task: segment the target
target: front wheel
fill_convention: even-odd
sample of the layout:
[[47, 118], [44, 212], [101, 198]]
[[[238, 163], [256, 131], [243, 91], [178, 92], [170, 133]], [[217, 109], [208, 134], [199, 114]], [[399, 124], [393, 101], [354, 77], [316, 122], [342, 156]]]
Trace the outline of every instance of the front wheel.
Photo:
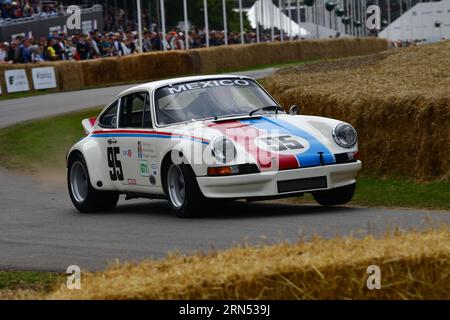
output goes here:
[[67, 177], [69, 193], [71, 199], [74, 205], [81, 213], [104, 212], [112, 211], [116, 206], [118, 201], [119, 195], [117, 192], [107, 191], [99, 191], [93, 188], [91, 184], [87, 167], [84, 159], [81, 154], [76, 154], [69, 162]]
[[356, 183], [354, 183], [346, 186], [328, 190], [315, 192], [314, 191], [313, 196], [317, 203], [324, 206], [331, 206], [342, 205], [348, 203], [353, 197], [356, 187]]
[[178, 165], [172, 163], [167, 170], [166, 181], [166, 190], [172, 210], [181, 218], [188, 218], [197, 215], [201, 209], [201, 206], [205, 204], [205, 199], [198, 186], [194, 172], [189, 166], [184, 164]]

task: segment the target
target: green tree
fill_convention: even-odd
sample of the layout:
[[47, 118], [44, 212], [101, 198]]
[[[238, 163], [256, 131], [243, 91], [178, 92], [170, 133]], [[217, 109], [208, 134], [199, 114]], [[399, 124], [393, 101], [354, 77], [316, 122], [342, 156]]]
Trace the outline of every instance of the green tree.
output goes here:
[[[166, 18], [167, 27], [175, 27], [179, 22], [184, 20], [183, 5], [183, 0], [165, 0]], [[223, 21], [222, 0], [208, 0], [208, 10], [209, 30], [223, 30]], [[188, 19], [195, 27], [204, 28], [204, 15], [203, 0], [187, 0], [188, 10]], [[233, 8], [237, 7], [237, 1], [233, 0], [226, 0], [227, 10], [227, 22], [229, 31], [239, 32], [240, 28], [239, 17], [239, 13], [233, 11]], [[249, 31], [250, 28], [250, 24], [245, 14], [243, 15], [244, 21], [244, 28]]]

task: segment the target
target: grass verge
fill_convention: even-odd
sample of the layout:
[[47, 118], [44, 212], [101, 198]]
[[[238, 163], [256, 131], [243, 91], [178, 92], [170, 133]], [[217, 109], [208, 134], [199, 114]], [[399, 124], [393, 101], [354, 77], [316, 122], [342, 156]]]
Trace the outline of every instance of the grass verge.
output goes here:
[[58, 93], [59, 91], [56, 89], [47, 89], [45, 90], [20, 92], [12, 93], [6, 93], [2, 95], [0, 95], [0, 101], [5, 100], [16, 99], [25, 98], [33, 96], [45, 95], [46, 94]]
[[[1, 165], [9, 169], [43, 177], [47, 175], [65, 175], [65, 155], [70, 146], [85, 135], [81, 126], [81, 120], [98, 114], [99, 108], [89, 110], [67, 114], [35, 121], [28, 122], [0, 130], [0, 155]], [[376, 178], [363, 174], [358, 179], [358, 188], [351, 204], [367, 206], [382, 206], [409, 207], [450, 210], [450, 181], [443, 181], [427, 182], [423, 183], [410, 180]], [[303, 202], [314, 202], [309, 194], [302, 198], [295, 198], [288, 201]]]
[[84, 132], [81, 123], [82, 119], [98, 115], [100, 108], [96, 108], [83, 111], [57, 116], [35, 121], [25, 122], [8, 128], [0, 129], [0, 160], [2, 165], [8, 169], [18, 170], [30, 174], [35, 174], [43, 170], [51, 169], [64, 172], [65, 164], [65, 155], [69, 148], [78, 140], [84, 136]]
[[[33, 299], [450, 299], [450, 230], [443, 228], [439, 230], [403, 233], [396, 231], [379, 239], [368, 236], [362, 239], [350, 238], [338, 238], [327, 240], [315, 238], [310, 241], [300, 241], [295, 244], [281, 244], [257, 247], [238, 247], [223, 251], [206, 254], [199, 253], [187, 256], [178, 254], [169, 255], [166, 259], [155, 261], [148, 261], [137, 264], [118, 264], [102, 272], [81, 274], [81, 290], [68, 290], [60, 286], [50, 293], [43, 292], [31, 293], [23, 297]], [[373, 264], [379, 266], [381, 271], [381, 290], [369, 290], [366, 285], [369, 275], [366, 269]]]
[[24, 271], [0, 271], [0, 299], [17, 298], [16, 292], [20, 292], [23, 294], [33, 292], [38, 292], [42, 294], [47, 293], [54, 289], [56, 284], [59, 283], [65, 279], [62, 275], [57, 273]]
[[[406, 179], [384, 178], [383, 179], [371, 177], [364, 174], [357, 178], [357, 186], [355, 195], [350, 204], [365, 206], [380, 206], [393, 207], [416, 208], [446, 210], [450, 210], [450, 181], [418, 182]], [[305, 194], [305, 197], [288, 199], [289, 202], [302, 203], [313, 203], [314, 200], [311, 194]]]

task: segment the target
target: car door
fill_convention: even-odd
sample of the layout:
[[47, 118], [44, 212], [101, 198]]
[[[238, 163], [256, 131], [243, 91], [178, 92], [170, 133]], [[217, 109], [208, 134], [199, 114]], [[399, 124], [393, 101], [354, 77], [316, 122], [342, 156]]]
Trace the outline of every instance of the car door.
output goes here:
[[122, 97], [119, 114], [119, 135], [117, 143], [119, 150], [119, 155], [123, 168], [124, 178], [122, 182], [122, 190], [141, 192], [152, 192], [147, 188], [151, 185], [150, 181], [151, 165], [144, 157], [147, 142], [146, 141], [151, 129], [151, 120], [146, 111], [149, 99], [148, 92], [135, 92]]

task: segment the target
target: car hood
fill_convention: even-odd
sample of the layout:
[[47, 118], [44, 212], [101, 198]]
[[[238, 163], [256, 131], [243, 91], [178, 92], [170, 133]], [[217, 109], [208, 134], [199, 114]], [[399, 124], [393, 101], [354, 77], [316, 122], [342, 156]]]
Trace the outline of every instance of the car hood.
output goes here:
[[209, 143], [216, 137], [225, 136], [234, 141], [238, 154], [244, 153], [251, 158], [253, 163], [257, 163], [261, 170], [281, 170], [326, 165], [335, 163], [336, 148], [331, 135], [331, 129], [336, 120], [306, 116], [295, 116], [284, 114], [266, 116], [223, 119], [216, 121], [200, 121], [179, 125], [172, 127], [174, 133], [182, 135], [188, 135]]

